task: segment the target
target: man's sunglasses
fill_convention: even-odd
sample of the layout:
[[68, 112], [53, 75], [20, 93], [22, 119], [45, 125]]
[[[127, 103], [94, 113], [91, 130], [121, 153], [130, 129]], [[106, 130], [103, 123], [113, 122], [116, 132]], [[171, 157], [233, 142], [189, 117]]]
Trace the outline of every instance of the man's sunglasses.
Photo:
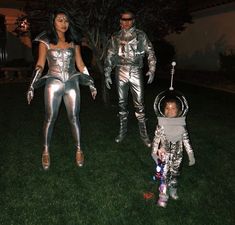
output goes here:
[[133, 18], [121, 18], [122, 21], [129, 21], [133, 20]]

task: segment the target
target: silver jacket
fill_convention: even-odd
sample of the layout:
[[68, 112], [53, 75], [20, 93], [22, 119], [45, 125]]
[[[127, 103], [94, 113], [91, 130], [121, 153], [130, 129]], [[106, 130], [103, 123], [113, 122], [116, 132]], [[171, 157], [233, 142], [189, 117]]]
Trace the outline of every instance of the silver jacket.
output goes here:
[[154, 74], [156, 67], [156, 59], [154, 49], [152, 44], [149, 40], [146, 34], [142, 31], [133, 27], [128, 30], [121, 30], [113, 35], [111, 38], [104, 67], [105, 67], [105, 77], [109, 76], [113, 68], [117, 66], [131, 66], [139, 68], [143, 68], [143, 59], [146, 53], [148, 61], [149, 71]]

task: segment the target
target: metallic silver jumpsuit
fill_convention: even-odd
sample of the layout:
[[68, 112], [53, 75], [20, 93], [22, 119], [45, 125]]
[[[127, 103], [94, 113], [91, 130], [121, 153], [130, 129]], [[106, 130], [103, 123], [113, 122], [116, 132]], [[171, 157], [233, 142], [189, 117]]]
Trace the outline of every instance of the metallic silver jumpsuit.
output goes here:
[[34, 40], [44, 43], [47, 47], [47, 60], [49, 69], [46, 75], [38, 79], [32, 86], [36, 88], [40, 86], [45, 83], [44, 95], [45, 109], [45, 118], [43, 131], [44, 137], [44, 147], [49, 147], [54, 126], [59, 110], [60, 105], [63, 98], [63, 100], [66, 108], [69, 121], [71, 125], [72, 133], [75, 140], [76, 148], [80, 148], [80, 126], [79, 121], [80, 99], [80, 91], [79, 84], [90, 86], [90, 88], [94, 88], [94, 84], [93, 80], [90, 76], [83, 74], [79, 73], [75, 68], [75, 51], [74, 47], [63, 49], [51, 49], [46, 35], [40, 35]]
[[127, 107], [128, 103], [128, 93], [130, 89], [133, 99], [135, 111], [135, 114], [140, 124], [140, 132], [142, 131], [141, 136], [145, 136], [146, 129], [145, 124], [144, 97], [144, 87], [142, 71], [143, 63], [143, 59], [146, 53], [148, 61], [149, 72], [154, 75], [156, 66], [156, 59], [153, 47], [146, 34], [142, 31], [133, 27], [128, 30], [121, 30], [112, 36], [110, 44], [105, 62], [105, 77], [109, 77], [114, 66], [115, 67], [116, 81], [118, 93], [119, 101], [120, 132], [121, 133], [122, 128], [123, 124], [125, 130], [127, 125], [125, 121], [127, 122], [128, 111]]
[[[187, 152], [189, 159], [193, 166], [194, 155], [193, 150], [191, 146], [190, 141], [186, 127], [185, 117], [170, 118], [158, 117], [158, 124], [155, 131], [155, 135], [152, 146], [152, 156], [155, 161], [157, 166], [157, 171], [159, 167], [162, 167], [161, 182], [159, 189], [160, 193], [159, 196], [161, 200], [166, 202], [168, 198], [168, 192], [172, 198], [177, 198], [176, 192], [177, 186], [177, 178], [180, 174], [180, 167], [183, 157], [183, 147]], [[161, 149], [164, 150], [162, 155], [160, 156]]]

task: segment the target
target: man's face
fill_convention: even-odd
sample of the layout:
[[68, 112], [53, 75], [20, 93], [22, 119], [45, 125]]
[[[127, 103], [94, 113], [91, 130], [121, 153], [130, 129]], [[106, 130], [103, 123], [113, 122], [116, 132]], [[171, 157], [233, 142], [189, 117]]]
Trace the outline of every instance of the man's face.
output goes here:
[[132, 27], [134, 23], [134, 19], [132, 14], [130, 13], [125, 13], [121, 15], [120, 22], [121, 29], [127, 30], [131, 28]]

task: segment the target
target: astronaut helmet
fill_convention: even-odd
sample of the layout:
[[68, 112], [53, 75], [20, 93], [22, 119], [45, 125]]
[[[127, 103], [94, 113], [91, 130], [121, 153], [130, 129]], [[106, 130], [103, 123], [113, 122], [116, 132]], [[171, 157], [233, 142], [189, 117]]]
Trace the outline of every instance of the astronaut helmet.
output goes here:
[[176, 107], [177, 107], [177, 116], [174, 117], [185, 117], [188, 111], [188, 103], [184, 95], [180, 92], [176, 90], [169, 90], [171, 89], [160, 92], [156, 97], [154, 103], [154, 108], [155, 114], [159, 117], [168, 117], [166, 114], [165, 110], [167, 103], [172, 102], [174, 102]]

